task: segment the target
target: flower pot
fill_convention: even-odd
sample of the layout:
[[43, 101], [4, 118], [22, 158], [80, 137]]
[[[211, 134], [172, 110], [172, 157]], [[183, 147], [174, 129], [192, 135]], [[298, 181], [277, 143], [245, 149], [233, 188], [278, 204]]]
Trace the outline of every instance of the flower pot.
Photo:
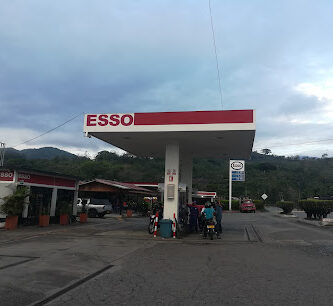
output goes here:
[[87, 213], [81, 213], [80, 216], [80, 223], [86, 223], [87, 221], [87, 217], [88, 217]]
[[127, 212], [127, 217], [132, 217], [132, 210], [128, 209]]
[[45, 227], [49, 225], [49, 221], [50, 217], [49, 215], [40, 215], [39, 218], [39, 226], [41, 227]]
[[5, 229], [12, 230], [17, 228], [18, 220], [18, 216], [7, 216], [6, 219], [5, 225]]
[[63, 225], [68, 225], [69, 223], [69, 221], [68, 214], [64, 214], [60, 215], [60, 224]]

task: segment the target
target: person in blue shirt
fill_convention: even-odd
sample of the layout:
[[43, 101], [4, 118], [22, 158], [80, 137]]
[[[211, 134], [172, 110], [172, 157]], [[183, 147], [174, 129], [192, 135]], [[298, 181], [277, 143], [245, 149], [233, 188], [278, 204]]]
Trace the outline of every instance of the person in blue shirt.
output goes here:
[[215, 212], [214, 208], [212, 207], [211, 203], [207, 202], [205, 203], [205, 207], [202, 211], [202, 212], [205, 216], [205, 220], [208, 220], [213, 219]]
[[206, 228], [207, 222], [213, 221], [213, 218], [215, 214], [215, 210], [214, 209], [209, 202], [206, 202], [205, 207], [202, 212], [204, 215], [205, 220], [204, 227], [204, 238], [206, 238], [207, 234], [207, 226]]

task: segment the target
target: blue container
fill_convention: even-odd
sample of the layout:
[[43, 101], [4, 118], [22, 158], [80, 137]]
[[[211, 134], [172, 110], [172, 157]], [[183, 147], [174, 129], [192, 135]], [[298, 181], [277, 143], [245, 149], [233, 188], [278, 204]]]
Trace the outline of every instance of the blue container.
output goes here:
[[171, 238], [172, 236], [172, 221], [169, 219], [163, 219], [159, 222], [160, 224], [160, 236], [164, 238]]

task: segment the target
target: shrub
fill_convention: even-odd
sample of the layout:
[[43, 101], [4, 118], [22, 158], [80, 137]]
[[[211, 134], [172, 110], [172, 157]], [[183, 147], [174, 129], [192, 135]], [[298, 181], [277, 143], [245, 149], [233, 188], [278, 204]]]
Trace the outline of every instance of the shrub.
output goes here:
[[282, 209], [283, 210], [283, 214], [290, 214], [295, 207], [295, 202], [289, 201], [280, 201], [276, 203], [276, 206]]
[[71, 203], [70, 203], [66, 201], [59, 201], [57, 204], [57, 214], [64, 215], [64, 214], [71, 215], [72, 213], [72, 207]]
[[143, 201], [139, 203], [138, 202], [137, 211], [139, 212], [143, 214], [143, 215], [147, 215], [149, 208], [149, 206], [150, 204], [144, 201]]
[[331, 200], [316, 200], [312, 199], [314, 200], [303, 200], [299, 201], [300, 208], [304, 210], [307, 215], [307, 218], [310, 219], [312, 218], [312, 214], [314, 218], [322, 219], [320, 218], [326, 218], [329, 213], [333, 210], [333, 201]]
[[13, 194], [8, 196], [4, 198], [4, 202], [0, 207], [0, 212], [6, 215], [10, 216], [14, 216], [22, 214], [23, 211], [25, 206], [25, 198], [29, 196], [28, 189], [25, 187], [21, 187], [16, 189], [16, 190]]
[[262, 200], [253, 200], [253, 202], [255, 205], [257, 210], [264, 210], [264, 201]]
[[[239, 201], [237, 200], [232, 200], [231, 205], [232, 210], [239, 210]], [[229, 210], [229, 200], [221, 200], [221, 205], [222, 203], [223, 210]]]

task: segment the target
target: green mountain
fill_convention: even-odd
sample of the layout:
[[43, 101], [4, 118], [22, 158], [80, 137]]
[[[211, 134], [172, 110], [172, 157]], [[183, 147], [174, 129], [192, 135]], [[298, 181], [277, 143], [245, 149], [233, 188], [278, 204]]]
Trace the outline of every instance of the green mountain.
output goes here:
[[[281, 199], [288, 200], [302, 199], [315, 196], [333, 196], [333, 158], [287, 157], [261, 154], [253, 152], [250, 160], [246, 162], [246, 182], [233, 182], [233, 196], [247, 195], [254, 199], [259, 199], [264, 192], [269, 196], [267, 201], [274, 202]], [[163, 182], [164, 176], [164, 160], [155, 158], [141, 158], [126, 154], [120, 157], [114, 153], [106, 151], [99, 152], [95, 158], [79, 157], [69, 153], [60, 155], [58, 153], [63, 151], [53, 148], [43, 148], [32, 152], [43, 152], [39, 158], [23, 158], [18, 155], [12, 156], [6, 155], [5, 166], [25, 168], [55, 172], [76, 176], [85, 179], [101, 178], [129, 182], [139, 181], [144, 182]], [[220, 196], [227, 198], [229, 180], [228, 161], [216, 159], [195, 159], [193, 163], [193, 187], [199, 190], [217, 191]], [[23, 149], [19, 154], [25, 154]]]
[[27, 159], [49, 159], [47, 160], [53, 159], [57, 157], [64, 158], [72, 158], [76, 156], [76, 155], [60, 149], [52, 147], [42, 147], [44, 148], [32, 149], [16, 150], [12, 148], [10, 148], [6, 149], [6, 159], [20, 158]]

